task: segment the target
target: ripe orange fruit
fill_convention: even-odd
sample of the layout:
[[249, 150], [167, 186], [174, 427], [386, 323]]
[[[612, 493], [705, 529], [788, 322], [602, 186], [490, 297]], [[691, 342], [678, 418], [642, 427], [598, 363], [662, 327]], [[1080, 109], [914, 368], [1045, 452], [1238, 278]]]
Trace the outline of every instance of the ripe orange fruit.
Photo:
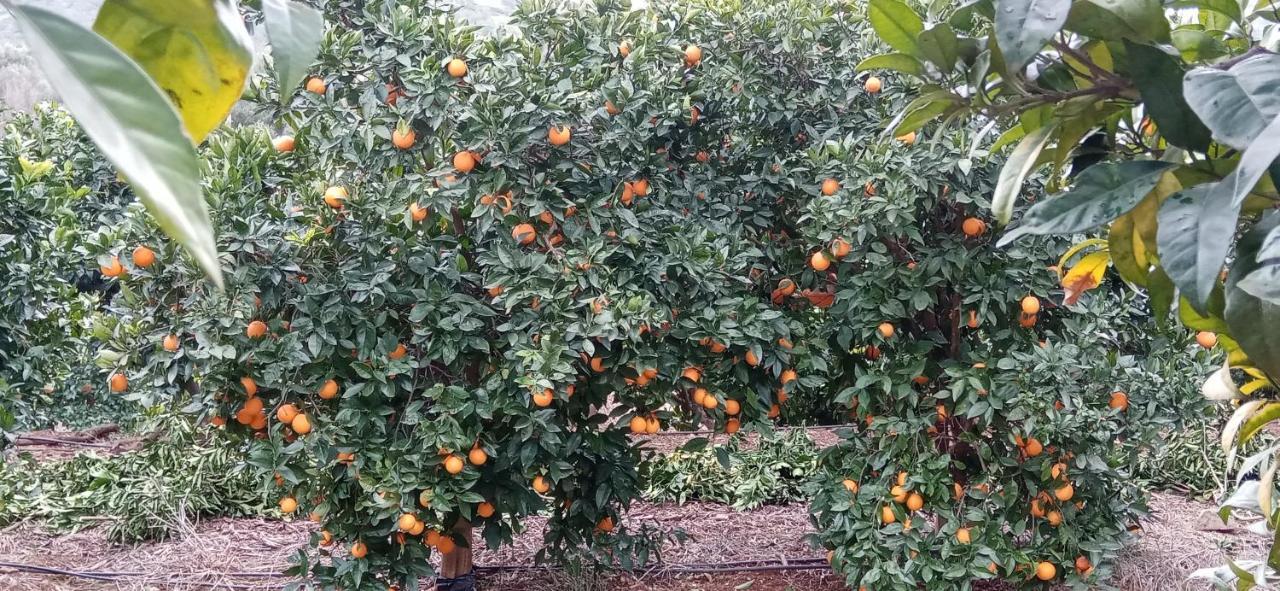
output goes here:
[[632, 434], [643, 434], [647, 433], [647, 423], [646, 419], [638, 415], [630, 419], [629, 427]]
[[741, 409], [740, 403], [736, 400], [732, 399], [727, 399], [725, 402], [725, 408], [726, 414], [731, 415], [737, 415], [740, 413]]
[[606, 100], [605, 104], [605, 108], [606, 112], [610, 115], [616, 115], [620, 113], [621, 109], [614, 104], [613, 102]]
[[403, 513], [398, 519], [397, 525], [400, 530], [406, 532], [411, 531], [419, 522], [417, 517], [411, 513]]
[[970, 217], [965, 219], [962, 225], [962, 231], [967, 237], [974, 238], [980, 236], [985, 233], [986, 225], [983, 220], [974, 217]]
[[325, 546], [330, 546], [333, 542], [333, 537], [331, 533], [325, 529], [320, 532], [321, 538], [318, 545]]
[[740, 420], [736, 418], [731, 418], [727, 420], [725, 427], [725, 432], [728, 434], [733, 434], [739, 431], [741, 426]]
[[537, 235], [536, 230], [531, 224], [525, 223], [521, 223], [514, 227], [512, 231], [512, 236], [517, 242], [521, 246], [529, 245], [535, 240]]
[[455, 455], [451, 455], [445, 459], [444, 464], [445, 470], [450, 474], [456, 475], [463, 471], [465, 464], [461, 457]]
[[1030, 328], [1034, 327], [1037, 321], [1037, 315], [1031, 314], [1020, 313], [1019, 314], [1019, 325], [1023, 328]]
[[888, 339], [893, 337], [896, 332], [896, 329], [893, 324], [887, 322], [883, 322], [878, 327], [878, 332], [883, 338]]
[[1035, 296], [1029, 295], [1021, 299], [1020, 306], [1023, 313], [1029, 315], [1036, 315], [1041, 309], [1041, 305], [1039, 299]]
[[647, 196], [649, 193], [650, 187], [648, 179], [641, 178], [631, 183], [631, 187], [636, 196]]
[[658, 433], [661, 429], [661, 424], [656, 416], [651, 416], [646, 419], [646, 433], [650, 434], [654, 434]]
[[901, 136], [896, 137], [897, 140], [907, 145], [911, 145], [915, 143], [917, 133], [914, 131], [908, 133]]
[[1197, 343], [1203, 348], [1207, 349], [1211, 349], [1215, 347], [1218, 341], [1218, 337], [1216, 333], [1207, 331], [1201, 331], [1197, 333], [1196, 338]]
[[252, 377], [244, 376], [239, 380], [246, 393], [246, 397], [254, 397], [256, 394], [258, 389], [255, 381]]
[[125, 392], [128, 388], [128, 379], [123, 373], [114, 373], [109, 379], [109, 386], [111, 391], [115, 393]]
[[780, 378], [781, 383], [785, 385], [786, 384], [792, 381], [795, 381], [798, 377], [796, 372], [791, 369], [787, 369], [782, 372]]
[[326, 189], [323, 195], [324, 202], [332, 209], [342, 209], [344, 202], [348, 197], [348, 193], [344, 186], [333, 186]]
[[687, 66], [693, 67], [698, 65], [702, 59], [703, 55], [702, 49], [696, 45], [692, 44], [689, 44], [684, 51], [684, 59]]
[[1084, 573], [1092, 568], [1092, 565], [1088, 558], [1082, 555], [1077, 557], [1075, 561], [1074, 565], [1077, 571], [1083, 574]]
[[956, 538], [958, 543], [963, 544], [969, 544], [971, 541], [971, 534], [969, 528], [959, 528], [956, 533]]
[[476, 515], [482, 518], [488, 518], [493, 516], [496, 512], [495, 505], [486, 501], [479, 504], [476, 509]]
[[453, 157], [452, 162], [455, 169], [464, 174], [472, 171], [476, 165], [477, 161], [473, 153], [467, 149], [456, 153]]
[[455, 78], [460, 78], [466, 75], [468, 71], [468, 66], [464, 60], [457, 58], [452, 58], [447, 63], [446, 68], [449, 75]]
[[614, 523], [611, 517], [606, 516], [599, 520], [596, 526], [596, 530], [603, 533], [609, 533], [613, 531], [615, 527]]
[[602, 358], [598, 357], [592, 357], [589, 364], [593, 372], [600, 373], [605, 370]]
[[979, 327], [979, 322], [976, 310], [970, 310], [968, 314], [968, 318], [967, 325], [970, 329], [975, 329]]
[[821, 185], [821, 191], [824, 196], [831, 196], [838, 192], [841, 187], [839, 182], [833, 178], [826, 178]]
[[1108, 405], [1110, 408], [1119, 410], [1123, 412], [1127, 410], [1129, 406], [1129, 400], [1127, 394], [1121, 391], [1116, 391], [1111, 396]]
[[887, 525], [895, 523], [897, 520], [896, 516], [891, 506], [886, 505], [882, 507], [881, 514], [881, 518], [884, 524]]
[[299, 413], [290, 423], [292, 430], [300, 435], [304, 435], [308, 433], [313, 429], [308, 418], [305, 414]]
[[550, 482], [542, 475], [538, 475], [533, 478], [532, 483], [532, 487], [538, 494], [545, 494], [550, 490], [551, 486]]
[[322, 78], [313, 76], [314, 77], [309, 78], [305, 87], [308, 92], [319, 95], [324, 95], [327, 90], [327, 86], [325, 82]]
[[659, 373], [656, 368], [645, 368], [641, 373], [641, 375], [648, 379], [653, 379], [658, 377]]
[[456, 543], [451, 536], [442, 536], [436, 547], [441, 554], [451, 554], [456, 548]]
[[883, 84], [880, 78], [873, 76], [868, 78], [864, 84], [864, 90], [872, 95], [878, 93], [883, 89]]
[[440, 532], [433, 530], [427, 533], [425, 540], [426, 544], [430, 546], [437, 547], [442, 539]]
[[836, 238], [831, 242], [830, 247], [833, 256], [837, 259], [842, 259], [850, 254], [851, 250], [850, 244], [841, 238]]
[[842, 484], [846, 490], [852, 494], [857, 494], [860, 488], [859, 483], [851, 479], [844, 479]]
[[286, 403], [278, 407], [276, 414], [278, 420], [283, 423], [291, 423], [294, 418], [298, 416], [299, 411], [295, 405]]
[[428, 210], [417, 203], [414, 202], [409, 205], [408, 210], [410, 214], [411, 218], [414, 222], [423, 222], [428, 216]]
[[923, 498], [919, 493], [913, 492], [907, 497], [906, 504], [907, 508], [912, 511], [918, 511], [923, 508], [924, 504]]
[[551, 126], [548, 131], [548, 139], [551, 145], [560, 146], [567, 144], [571, 139], [572, 132], [570, 126]]
[[367, 546], [362, 541], [358, 541], [353, 543], [350, 549], [350, 553], [353, 558], [359, 559], [364, 558], [367, 554]]
[[779, 404], [776, 403], [771, 405], [767, 416], [771, 419], [774, 419], [780, 416], [781, 412], [781, 408]]
[[1074, 489], [1072, 485], [1068, 483], [1054, 491], [1054, 495], [1057, 500], [1061, 502], [1066, 502], [1072, 499], [1074, 495]]
[[267, 334], [268, 328], [266, 324], [259, 320], [254, 320], [247, 325], [246, 330], [246, 337], [253, 339], [257, 339], [261, 338]]
[[1056, 567], [1052, 564], [1048, 562], [1039, 562], [1036, 567], [1036, 577], [1042, 581], [1048, 581], [1054, 579], [1057, 573]]
[[164, 337], [163, 342], [163, 348], [169, 352], [176, 352], [180, 346], [179, 338], [175, 335], [171, 334]]
[[694, 403], [700, 406], [704, 404], [705, 399], [710, 395], [704, 388], [699, 387], [694, 389], [692, 396], [692, 399]]
[[478, 446], [474, 446], [468, 453], [468, 460], [472, 465], [481, 466], [487, 463], [488, 457], [487, 453], [483, 449]]
[[140, 245], [133, 250], [132, 257], [132, 262], [135, 267], [144, 268], [151, 267], [155, 261], [155, 255], [153, 251], [144, 245]]
[[624, 40], [619, 43], [618, 50], [620, 55], [624, 58], [628, 57], [631, 52], [632, 47], [629, 40]]
[[789, 350], [793, 349], [793, 343], [788, 339], [784, 337], [780, 337], [777, 341], [778, 345], [783, 348]]
[[285, 153], [294, 151], [296, 143], [294, 137], [290, 135], [285, 135], [272, 139], [272, 145], [275, 150], [279, 152]]
[[388, 354], [388, 357], [392, 360], [399, 360], [403, 358], [407, 355], [407, 349], [403, 343], [398, 343], [396, 347], [393, 351]]
[[1037, 439], [1033, 437], [1027, 439], [1024, 449], [1028, 457], [1038, 457], [1043, 451], [1043, 444]]
[[794, 281], [788, 278], [783, 278], [778, 282], [778, 286], [777, 288], [783, 296], [790, 296], [796, 291], [797, 287]]
[[698, 368], [692, 367], [687, 367], [681, 372], [681, 377], [696, 383], [700, 381], [702, 373]]
[[827, 270], [830, 266], [830, 262], [823, 252], [819, 251], [810, 256], [810, 266], [816, 271], [821, 272]]
[[113, 256], [109, 263], [100, 267], [100, 272], [107, 277], [116, 277], [122, 275], [124, 271], [122, 264], [120, 262], [118, 257]]
[[404, 129], [396, 128], [392, 134], [392, 143], [397, 149], [404, 150], [412, 148], [416, 141], [416, 134], [414, 130], [410, 129]]
[[709, 410], [713, 409], [718, 407], [719, 402], [715, 395], [709, 393], [702, 398], [702, 403], [703, 407]]
[[278, 503], [282, 513], [289, 514], [295, 512], [298, 506], [296, 499], [287, 496], [282, 498]]
[[899, 484], [892, 487], [890, 491], [890, 494], [894, 501], [900, 504], [906, 503], [911, 493], [906, 490], [904, 486]]
[[1046, 513], [1043, 503], [1040, 499], [1033, 499], [1030, 504], [1030, 514], [1034, 517], [1039, 518], [1043, 518]]
[[1047, 514], [1047, 520], [1052, 527], [1057, 527], [1062, 524], [1063, 517], [1060, 511], [1055, 510], [1051, 511]]
[[339, 393], [339, 386], [336, 380], [332, 379], [327, 379], [320, 389], [318, 394], [321, 399], [329, 400], [337, 397]]
[[552, 389], [546, 388], [540, 392], [533, 394], [533, 401], [536, 406], [542, 408], [550, 406], [554, 399], [554, 393]]
[[748, 350], [744, 356], [746, 363], [750, 366], [754, 367], [759, 365], [760, 361], [759, 357], [755, 354], [753, 350]]

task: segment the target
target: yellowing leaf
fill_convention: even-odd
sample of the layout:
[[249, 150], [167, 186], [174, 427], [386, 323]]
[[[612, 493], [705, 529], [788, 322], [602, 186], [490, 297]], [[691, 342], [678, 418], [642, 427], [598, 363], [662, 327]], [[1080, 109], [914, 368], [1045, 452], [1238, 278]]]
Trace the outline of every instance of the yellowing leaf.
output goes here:
[[1108, 251], [1097, 251], [1083, 257], [1062, 277], [1061, 284], [1065, 291], [1064, 304], [1069, 305], [1075, 304], [1085, 292], [1100, 285], [1105, 272], [1111, 260]]
[[93, 29], [138, 63], [166, 94], [182, 116], [184, 125], [193, 142], [198, 144], [224, 120], [241, 95], [253, 60], [253, 44], [233, 3], [228, 0], [107, 0], [99, 11]]

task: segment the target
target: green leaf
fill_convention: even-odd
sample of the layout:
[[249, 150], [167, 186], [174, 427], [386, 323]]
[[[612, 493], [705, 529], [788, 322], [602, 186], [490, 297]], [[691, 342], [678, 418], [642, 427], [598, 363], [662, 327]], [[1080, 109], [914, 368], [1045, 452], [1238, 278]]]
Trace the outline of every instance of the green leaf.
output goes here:
[[1256, 260], [1258, 268], [1241, 280], [1238, 287], [1257, 297], [1276, 304], [1280, 304], [1280, 229], [1276, 229], [1268, 234], [1259, 248]]
[[108, 160], [125, 176], [166, 233], [186, 246], [207, 275], [221, 288], [222, 280], [213, 232], [202, 194], [199, 163], [192, 140], [184, 133], [181, 118], [164, 94], [140, 67], [98, 34], [53, 12], [28, 5], [11, 6], [6, 2], [34, 56], [61, 97], [62, 101]]
[[1199, 117], [1209, 128], [1217, 140], [1234, 148], [1242, 150], [1249, 146], [1267, 124], [1280, 114], [1280, 55], [1270, 54], [1251, 57], [1225, 70], [1209, 67], [1195, 69], [1186, 74], [1184, 81], [1186, 100]]
[[1224, 15], [1237, 22], [1241, 21], [1242, 15], [1240, 4], [1240, 0], [1176, 0], [1170, 4], [1171, 7], [1178, 8], [1197, 8], [1203, 11], [1212, 11]]
[[1203, 152], [1207, 149], [1211, 141], [1209, 129], [1203, 124], [1188, 104], [1183, 92], [1184, 71], [1178, 59], [1153, 46], [1125, 41], [1126, 53], [1130, 74], [1140, 93], [1148, 114], [1155, 122], [1161, 134], [1169, 143], [1189, 150]]
[[995, 30], [1000, 49], [1004, 54], [1007, 67], [1011, 70], [1021, 70], [1065, 24], [1071, 5], [1070, 0], [999, 0], [996, 7], [995, 18]]
[[924, 67], [920, 60], [912, 56], [901, 53], [890, 53], [869, 57], [860, 62], [855, 69], [860, 72], [871, 70], [890, 70], [916, 76], [924, 75]]
[[1151, 300], [1153, 316], [1161, 326], [1164, 326], [1171, 312], [1176, 290], [1175, 286], [1162, 267], [1154, 267], [1148, 277], [1147, 287]]
[[1227, 55], [1230, 51], [1217, 37], [1202, 30], [1188, 27], [1173, 30], [1171, 34], [1172, 43], [1179, 51], [1183, 60], [1189, 62], [1202, 62], [1212, 60]]
[[1258, 268], [1257, 257], [1268, 236], [1280, 227], [1280, 212], [1273, 211], [1268, 213], [1238, 241], [1236, 248], [1237, 257], [1228, 276], [1226, 287], [1225, 319], [1231, 329], [1230, 334], [1238, 343], [1252, 365], [1266, 373], [1274, 382], [1280, 378], [1280, 305], [1262, 299], [1242, 289], [1238, 283]]
[[1242, 424], [1240, 428], [1237, 440], [1237, 445], [1242, 445], [1250, 440], [1267, 424], [1275, 420], [1280, 419], [1280, 402], [1266, 402], [1245, 420]]
[[[1280, 116], [1276, 116], [1253, 144], [1243, 154], [1235, 170], [1220, 182], [1196, 186], [1171, 197], [1160, 210], [1158, 238], [1162, 263], [1176, 284], [1198, 309], [1202, 310], [1223, 266], [1243, 201], [1268, 171], [1270, 166], [1280, 155], [1280, 143], [1272, 139], [1280, 136]], [[1257, 267], [1257, 260], [1249, 259], [1250, 268]], [[1233, 269], [1240, 267], [1238, 260]]]
[[1050, 123], [1028, 133], [1015, 148], [1001, 170], [992, 199], [992, 209], [998, 223], [1004, 225], [1010, 221], [1017, 196], [1025, 179], [1034, 167], [1037, 159], [1056, 127]]
[[198, 144], [225, 119], [241, 95], [253, 61], [253, 44], [234, 3], [229, 0], [107, 0], [99, 11], [93, 28], [142, 67], [166, 94], [178, 110], [193, 141]]
[[899, 0], [871, 0], [868, 9], [868, 18], [873, 28], [883, 41], [898, 52], [914, 55], [920, 55], [918, 43], [919, 37], [923, 30], [923, 23], [918, 15], [907, 5]]
[[1078, 0], [1073, 3], [1065, 28], [1091, 38], [1109, 41], [1119, 41], [1123, 40], [1169, 42], [1170, 38], [1169, 24], [1159, 0]]
[[1150, 193], [1166, 170], [1172, 167], [1172, 163], [1157, 161], [1130, 161], [1117, 163], [1100, 163], [1090, 167], [1079, 175], [1074, 186], [1068, 191], [1037, 203], [1027, 211], [1019, 226], [1008, 232], [1000, 240], [998, 246], [1005, 246], [1023, 235], [1072, 234], [1095, 228], [1132, 210]]
[[892, 128], [892, 135], [900, 136], [919, 129], [935, 118], [956, 110], [963, 104], [961, 97], [945, 91], [937, 91], [917, 98], [904, 109], [897, 122]]
[[942, 73], [950, 73], [955, 67], [960, 51], [959, 42], [953, 29], [947, 23], [942, 23], [927, 29], [921, 33], [919, 40], [919, 51], [926, 59], [934, 64]]
[[323, 15], [318, 11], [301, 3], [287, 0], [263, 0], [263, 12], [282, 103], [293, 97], [293, 91], [306, 75], [308, 69], [318, 53], [324, 30]]

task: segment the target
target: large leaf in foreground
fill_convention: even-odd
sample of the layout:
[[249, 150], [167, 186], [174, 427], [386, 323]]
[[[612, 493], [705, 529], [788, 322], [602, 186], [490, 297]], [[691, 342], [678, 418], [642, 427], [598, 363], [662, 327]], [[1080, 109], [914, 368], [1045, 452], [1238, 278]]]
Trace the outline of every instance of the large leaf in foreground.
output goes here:
[[233, 2], [226, 0], [106, 0], [98, 14], [93, 29], [141, 66], [167, 95], [181, 114], [189, 135], [197, 144], [223, 122], [241, 95], [253, 61], [253, 45]]
[[1237, 256], [1227, 281], [1226, 292], [1225, 320], [1231, 329], [1231, 334], [1238, 342], [1251, 363], [1274, 380], [1280, 379], [1280, 305], [1259, 298], [1241, 288], [1239, 282], [1258, 268], [1257, 255], [1270, 234], [1280, 228], [1280, 212], [1270, 212], [1239, 240], [1237, 247]]
[[62, 97], [63, 102], [104, 155], [127, 178], [165, 232], [185, 245], [210, 278], [218, 285], [222, 284], [214, 237], [202, 193], [199, 164], [192, 140], [184, 133], [181, 119], [167, 98], [142, 69], [102, 37], [84, 27], [53, 12], [28, 5], [4, 4], [16, 18], [34, 57]]
[[1243, 150], [1255, 140], [1270, 121], [1280, 114], [1280, 55], [1269, 54], [1251, 57], [1225, 70], [1209, 67], [1198, 68], [1187, 73], [1184, 79], [1185, 96], [1190, 106], [1209, 128], [1217, 140], [1234, 148]]
[[1000, 0], [996, 3], [995, 18], [995, 34], [1007, 66], [1012, 70], [1021, 70], [1046, 44], [1061, 29], [1067, 18], [1071, 5], [1070, 0]]
[[1124, 214], [1136, 207], [1155, 186], [1164, 172], [1172, 167], [1172, 163], [1157, 161], [1130, 161], [1115, 163], [1101, 163], [1090, 167], [1080, 174], [1073, 188], [1063, 194], [1043, 200], [1028, 210], [1019, 226], [1006, 233], [998, 244], [1003, 246], [1026, 234], [1072, 234], [1095, 228]]

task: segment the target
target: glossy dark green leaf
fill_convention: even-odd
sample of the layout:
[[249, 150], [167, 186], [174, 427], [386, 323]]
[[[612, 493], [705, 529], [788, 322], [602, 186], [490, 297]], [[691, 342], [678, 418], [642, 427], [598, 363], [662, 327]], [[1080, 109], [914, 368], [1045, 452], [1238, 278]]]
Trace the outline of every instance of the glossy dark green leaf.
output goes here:
[[222, 280], [214, 236], [200, 182], [200, 168], [194, 145], [185, 132], [182, 119], [164, 93], [139, 65], [98, 34], [54, 12], [28, 5], [9, 6], [34, 56], [69, 110], [108, 160], [126, 177], [165, 233], [183, 244], [205, 272], [220, 287]]
[[1157, 161], [1129, 161], [1116, 163], [1101, 163], [1090, 167], [1078, 176], [1074, 186], [1066, 192], [1039, 202], [1029, 209], [1018, 226], [1005, 234], [1000, 240], [999, 245], [1006, 245], [1023, 235], [1072, 234], [1095, 228], [1128, 212], [1138, 205], [1155, 186], [1164, 172], [1173, 167], [1172, 163]]
[[1184, 80], [1185, 97], [1190, 106], [1211, 131], [1215, 139], [1234, 148], [1242, 150], [1249, 146], [1258, 135], [1280, 112], [1280, 55], [1268, 54], [1255, 56], [1236, 64], [1226, 71], [1211, 67], [1197, 68], [1187, 73]]
[[992, 209], [998, 223], [1005, 226], [1011, 219], [1016, 198], [1026, 178], [1034, 168], [1041, 152], [1056, 128], [1053, 124], [1049, 124], [1028, 133], [1015, 148], [1000, 171], [992, 199]]
[[1258, 248], [1257, 261], [1257, 268], [1240, 281], [1239, 288], [1254, 296], [1268, 301], [1274, 304], [1280, 304], [1280, 228], [1269, 233]]
[[1119, 41], [1126, 39], [1142, 42], [1149, 41], [1166, 42], [1170, 40], [1169, 25], [1160, 0], [1078, 0], [1073, 3], [1065, 29], [1096, 39], [1111, 41]]
[[1183, 60], [1189, 62], [1202, 62], [1212, 60], [1227, 55], [1230, 51], [1217, 37], [1203, 30], [1188, 28], [1180, 28], [1172, 31], [1171, 36], [1172, 43], [1179, 51]]
[[1253, 365], [1263, 371], [1274, 380], [1280, 378], [1280, 305], [1260, 298], [1242, 289], [1238, 283], [1258, 269], [1258, 256], [1269, 235], [1280, 228], [1280, 212], [1272, 211], [1265, 216], [1241, 238], [1237, 246], [1237, 256], [1227, 280], [1225, 318], [1231, 329], [1230, 333], [1236, 340]]
[[995, 13], [995, 32], [1001, 50], [1005, 57], [1006, 65], [1013, 70], [1019, 70], [1031, 60], [1065, 24], [1071, 5], [1071, 0], [998, 0]]
[[899, 136], [919, 129], [929, 122], [947, 113], [955, 111], [963, 104], [959, 97], [949, 92], [939, 91], [916, 98], [903, 110], [901, 116], [892, 129], [892, 135]]
[[1126, 53], [1130, 74], [1142, 97], [1147, 114], [1154, 120], [1161, 134], [1169, 143], [1193, 151], [1204, 152], [1211, 142], [1210, 131], [1191, 108], [1184, 97], [1182, 80], [1185, 73], [1178, 59], [1153, 46], [1126, 41]]
[[1154, 318], [1163, 326], [1167, 323], [1172, 310], [1173, 302], [1175, 297], [1176, 287], [1162, 267], [1155, 267], [1148, 276], [1147, 288], [1150, 298]]
[[912, 55], [919, 55], [919, 38], [924, 28], [922, 21], [912, 8], [899, 0], [871, 0], [868, 7], [868, 18], [874, 30], [881, 39], [896, 51]]
[[921, 55], [936, 66], [941, 72], [948, 73], [954, 69], [959, 56], [960, 46], [954, 30], [947, 23], [941, 23], [925, 30], [921, 33], [919, 41], [919, 50]]
[[1242, 19], [1242, 14], [1240, 6], [1240, 0], [1177, 0], [1169, 4], [1173, 8], [1197, 8], [1203, 11], [1213, 11], [1228, 17], [1232, 20], [1238, 22]]
[[873, 70], [890, 70], [912, 75], [919, 76], [924, 73], [924, 67], [920, 60], [910, 55], [899, 53], [889, 53], [870, 57], [859, 62], [855, 68], [858, 72]]
[[284, 0], [263, 0], [263, 12], [269, 41], [271, 45], [271, 54], [282, 101], [286, 101], [293, 96], [293, 91], [306, 75], [309, 67], [317, 55], [324, 32], [323, 16], [319, 11], [296, 1]]

